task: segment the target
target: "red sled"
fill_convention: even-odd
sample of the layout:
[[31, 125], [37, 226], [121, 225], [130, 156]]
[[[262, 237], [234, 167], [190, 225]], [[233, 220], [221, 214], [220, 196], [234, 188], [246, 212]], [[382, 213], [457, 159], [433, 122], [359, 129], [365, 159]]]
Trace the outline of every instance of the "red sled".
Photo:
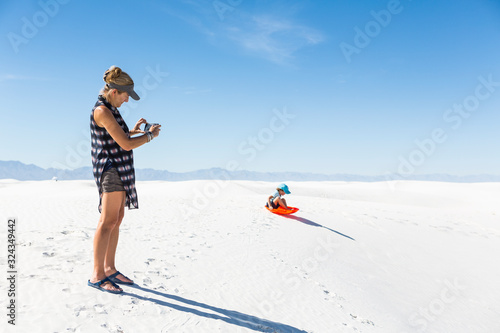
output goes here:
[[292, 214], [298, 211], [299, 209], [299, 208], [288, 206], [289, 210], [286, 209], [282, 207], [281, 206], [276, 209], [270, 209], [270, 208], [266, 206], [264, 207], [274, 214], [283, 215]]

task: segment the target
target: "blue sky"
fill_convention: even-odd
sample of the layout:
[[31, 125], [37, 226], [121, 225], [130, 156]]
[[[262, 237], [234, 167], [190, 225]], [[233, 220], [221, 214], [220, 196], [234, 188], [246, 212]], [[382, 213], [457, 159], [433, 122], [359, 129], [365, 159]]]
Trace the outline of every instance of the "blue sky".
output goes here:
[[111, 64], [119, 66], [133, 77], [141, 99], [122, 106], [121, 111], [130, 127], [141, 117], [163, 124], [161, 137], [135, 150], [135, 168], [150, 168], [181, 172], [214, 167], [260, 171], [288, 171], [374, 175], [397, 173], [401, 175], [440, 173], [459, 175], [488, 173], [500, 175], [499, 132], [500, 116], [500, 2], [491, 0], [449, 1], [395, 1], [261, 1], [239, 0], [203, 1], [92, 1], [60, 0], [18, 1], [9, 0], [0, 2], [0, 80], [1, 114], [3, 122], [1, 160], [16, 160], [45, 167], [74, 168], [90, 165], [89, 116], [103, 82], [102, 75]]

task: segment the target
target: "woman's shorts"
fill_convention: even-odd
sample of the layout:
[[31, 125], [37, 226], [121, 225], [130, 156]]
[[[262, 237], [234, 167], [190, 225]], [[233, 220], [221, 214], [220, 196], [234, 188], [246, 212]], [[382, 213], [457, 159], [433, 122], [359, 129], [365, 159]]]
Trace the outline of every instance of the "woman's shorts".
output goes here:
[[123, 184], [116, 169], [117, 168], [111, 168], [103, 173], [101, 179], [101, 184], [102, 192], [105, 193], [113, 192], [118, 191], [125, 191]]

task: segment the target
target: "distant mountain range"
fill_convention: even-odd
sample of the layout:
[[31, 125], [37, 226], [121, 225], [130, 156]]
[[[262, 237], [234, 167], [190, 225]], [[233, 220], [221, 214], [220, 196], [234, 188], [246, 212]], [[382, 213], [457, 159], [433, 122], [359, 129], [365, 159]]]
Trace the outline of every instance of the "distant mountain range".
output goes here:
[[[214, 179], [231, 180], [274, 181], [278, 182], [285, 181], [354, 181], [369, 182], [395, 180], [410, 180], [433, 181], [456, 182], [500, 182], [500, 176], [496, 175], [483, 175], [457, 176], [445, 174], [416, 175], [404, 176], [396, 174], [391, 175], [369, 176], [345, 174], [335, 174], [331, 175], [310, 173], [290, 172], [274, 172], [230, 171], [219, 168], [204, 169], [190, 172], [180, 173], [171, 172], [164, 170], [157, 170], [156, 169], [136, 169], [136, 179], [142, 181], [156, 180], [175, 181]], [[50, 180], [56, 178], [59, 180], [93, 180], [92, 167], [83, 167], [72, 170], [53, 169], [55, 168], [44, 169], [32, 164], [28, 165], [17, 161], [0, 161], [0, 179], [33, 180]]]

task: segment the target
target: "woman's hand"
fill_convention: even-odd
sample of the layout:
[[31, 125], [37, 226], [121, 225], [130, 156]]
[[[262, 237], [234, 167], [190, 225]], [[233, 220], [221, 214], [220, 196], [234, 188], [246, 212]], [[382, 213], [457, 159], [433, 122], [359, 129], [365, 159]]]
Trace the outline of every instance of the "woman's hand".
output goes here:
[[140, 129], [140, 125], [147, 123], [146, 119], [142, 118], [138, 120], [138, 121], [130, 132], [130, 135], [142, 134], [145, 132]]
[[150, 132], [152, 132], [154, 137], [158, 137], [159, 135], [160, 130], [161, 132], [161, 125], [157, 124], [159, 125], [152, 125], [150, 129]]

